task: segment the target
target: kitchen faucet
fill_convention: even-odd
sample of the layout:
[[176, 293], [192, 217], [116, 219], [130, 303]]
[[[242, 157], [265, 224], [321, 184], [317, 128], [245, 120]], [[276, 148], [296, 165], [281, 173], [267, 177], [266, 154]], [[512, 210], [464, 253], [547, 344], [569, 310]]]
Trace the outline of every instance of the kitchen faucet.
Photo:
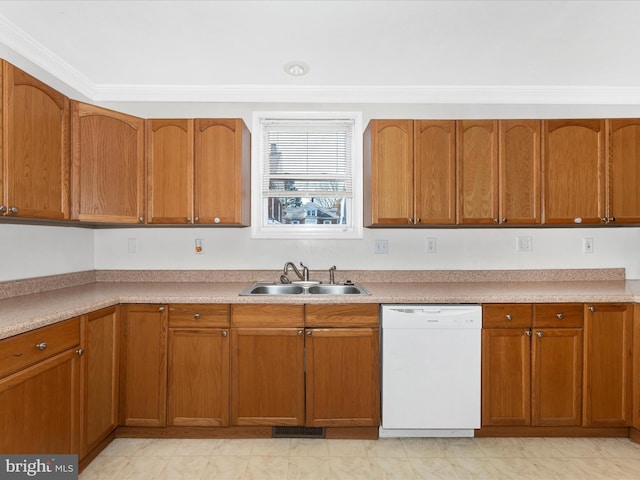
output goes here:
[[330, 282], [328, 282], [332, 285], [335, 284], [335, 279], [334, 275], [336, 270], [336, 266], [335, 265], [329, 268], [329, 274]]
[[291, 267], [300, 280], [305, 281], [309, 281], [309, 269], [300, 262], [300, 266], [302, 267], [302, 272], [297, 268], [293, 262], [290, 261], [285, 263], [283, 271], [285, 275], [287, 274], [290, 267]]

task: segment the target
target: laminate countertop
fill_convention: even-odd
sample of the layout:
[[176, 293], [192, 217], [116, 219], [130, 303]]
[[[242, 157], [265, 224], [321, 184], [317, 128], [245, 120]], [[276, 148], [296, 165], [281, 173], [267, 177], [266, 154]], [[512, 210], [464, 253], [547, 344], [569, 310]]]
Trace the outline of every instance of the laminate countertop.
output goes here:
[[566, 302], [592, 303], [640, 303], [640, 280], [617, 280], [590, 281], [500, 281], [442, 282], [435, 281], [387, 282], [357, 282], [369, 291], [371, 295], [289, 295], [267, 296], [239, 296], [240, 292], [253, 283], [236, 281], [228, 282], [95, 282], [36, 293], [16, 296], [0, 300], [0, 339], [15, 335], [117, 304], [140, 303], [187, 303], [270, 304], [405, 303], [455, 304], [460, 303], [558, 303]]

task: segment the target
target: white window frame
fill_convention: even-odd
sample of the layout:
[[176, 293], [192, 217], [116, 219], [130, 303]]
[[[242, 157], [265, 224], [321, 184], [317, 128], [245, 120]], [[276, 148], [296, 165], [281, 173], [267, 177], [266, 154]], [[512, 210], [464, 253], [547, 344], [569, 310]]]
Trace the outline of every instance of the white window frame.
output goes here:
[[[252, 238], [318, 239], [363, 239], [363, 157], [362, 144], [363, 140], [362, 117], [362, 112], [336, 112], [302, 111], [287, 112], [281, 111], [259, 111], [253, 113], [252, 132], [252, 150], [251, 169], [252, 173], [251, 212]], [[353, 181], [353, 196], [350, 200], [350, 215], [351, 223], [347, 225], [315, 224], [281, 225], [268, 224], [266, 199], [263, 195], [263, 160], [262, 121], [266, 119], [297, 119], [301, 120], [332, 119], [348, 119], [354, 121], [353, 140], [353, 163], [352, 167]]]

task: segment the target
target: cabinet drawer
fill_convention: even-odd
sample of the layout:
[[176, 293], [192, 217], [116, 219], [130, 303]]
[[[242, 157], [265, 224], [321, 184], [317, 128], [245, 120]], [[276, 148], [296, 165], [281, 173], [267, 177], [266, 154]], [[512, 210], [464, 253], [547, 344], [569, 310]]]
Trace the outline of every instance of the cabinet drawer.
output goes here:
[[276, 304], [272, 305], [260, 304], [254, 304], [250, 305], [231, 305], [231, 326], [236, 327], [304, 327], [304, 305], [286, 305]]
[[534, 319], [533, 326], [536, 327], [582, 328], [584, 320], [583, 308], [583, 304], [536, 304], [534, 311]]
[[483, 305], [483, 328], [528, 328], [532, 326], [532, 313], [533, 309], [531, 304], [491, 304], [487, 305]]
[[32, 365], [78, 345], [80, 340], [80, 321], [78, 317], [60, 323], [42, 328], [0, 341], [0, 378], [18, 371], [28, 366]]
[[218, 305], [204, 304], [173, 304], [169, 306], [169, 328], [180, 327], [229, 327], [229, 305], [223, 304]]
[[362, 326], [371, 327], [379, 327], [379, 308], [378, 304], [359, 304], [315, 305], [306, 305], [305, 325], [308, 327], [358, 327]]

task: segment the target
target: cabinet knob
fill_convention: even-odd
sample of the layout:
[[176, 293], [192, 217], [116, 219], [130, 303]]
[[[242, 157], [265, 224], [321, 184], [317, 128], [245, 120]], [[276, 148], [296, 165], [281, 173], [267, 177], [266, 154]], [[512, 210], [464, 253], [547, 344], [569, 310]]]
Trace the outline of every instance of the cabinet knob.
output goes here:
[[9, 208], [9, 213], [16, 214], [19, 212], [18, 208], [14, 206]]
[[537, 332], [536, 333], [537, 337], [541, 338], [543, 337], [543, 333], [539, 331]]
[[219, 217], [215, 217], [214, 219], [214, 223], [218, 224], [219, 222], [220, 224], [221, 220]]
[[531, 337], [531, 330], [526, 330], [525, 333], [526, 336]]
[[556, 317], [561, 320], [562, 319], [564, 318], [564, 314], [563, 313], [560, 313], [556, 314]]
[[596, 311], [596, 308], [594, 306], [590, 306], [588, 307], [589, 311], [594, 312]]
[[199, 222], [199, 217], [197, 216], [195, 217], [194, 218], [194, 222], [197, 222], [195, 223]]
[[303, 331], [301, 330], [300, 329], [297, 333], [298, 336], [303, 336]]
[[47, 348], [47, 344], [46, 342], [43, 342], [36, 344], [36, 348], [40, 350], [45, 350]]
[[144, 222], [144, 217], [142, 216], [141, 215], [138, 219], [140, 223]]
[[502, 218], [501, 222], [503, 223], [507, 223], [508, 221], [509, 220], [505, 217], [503, 218]]
[[512, 316], [511, 314], [506, 314], [506, 319], [509, 321], [511, 321], [513, 317]]
[[76, 354], [79, 356], [83, 356], [84, 354], [84, 349], [80, 348], [81, 349], [76, 350]]
[[416, 222], [415, 222], [416, 224], [421, 223], [421, 219], [419, 216], [417, 219], [416, 217]]
[[228, 334], [227, 331], [223, 330], [221, 333], [222, 337], [227, 337]]
[[0, 205], [0, 213], [6, 213], [7, 211], [7, 207], [4, 205]]
[[412, 224], [414, 223], [414, 219], [413, 217], [409, 217], [408, 219], [408, 223]]
[[191, 217], [186, 217], [186, 222], [189, 223], [191, 222]]
[[493, 222], [496, 224], [500, 223], [499, 222], [499, 219], [497, 218], [493, 218]]
[[601, 220], [601, 222], [606, 223], [610, 222], [609, 221], [608, 217], [602, 217]]
[[574, 218], [574, 223], [579, 224], [581, 224], [583, 220], [582, 219], [581, 217], [578, 217]]
[[607, 219], [609, 223], [611, 223], [616, 222], [616, 218], [614, 217], [608, 217], [608, 219]]
[[165, 309], [165, 307], [164, 306], [160, 306], [158, 309], [159, 312], [163, 312]]
[[196, 320], [200, 319], [200, 315], [201, 314], [198, 313], [194, 314], [194, 319], [196, 319]]

